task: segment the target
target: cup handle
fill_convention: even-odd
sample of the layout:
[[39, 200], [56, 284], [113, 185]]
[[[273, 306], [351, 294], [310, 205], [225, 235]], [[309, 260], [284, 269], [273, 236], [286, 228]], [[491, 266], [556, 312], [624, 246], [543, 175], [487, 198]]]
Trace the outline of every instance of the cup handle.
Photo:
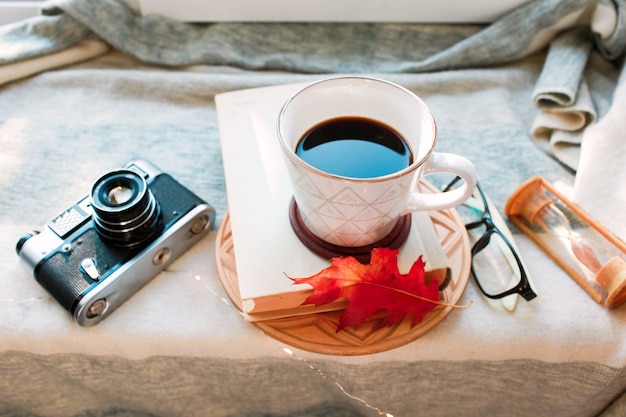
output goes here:
[[429, 174], [439, 172], [445, 172], [455, 174], [462, 178], [465, 183], [460, 187], [446, 192], [430, 194], [425, 193], [413, 192], [410, 198], [406, 212], [422, 210], [439, 210], [451, 208], [463, 203], [470, 197], [476, 185], [477, 179], [476, 169], [472, 163], [464, 157], [454, 154], [437, 152], [433, 152], [427, 161], [423, 168], [422, 177]]

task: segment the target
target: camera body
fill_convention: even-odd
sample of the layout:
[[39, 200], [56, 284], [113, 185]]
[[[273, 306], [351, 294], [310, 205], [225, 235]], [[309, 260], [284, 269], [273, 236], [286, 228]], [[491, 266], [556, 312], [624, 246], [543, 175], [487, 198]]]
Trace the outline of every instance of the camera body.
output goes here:
[[48, 222], [41, 232], [30, 232], [18, 240], [16, 250], [24, 267], [33, 274], [36, 279], [74, 318], [82, 326], [92, 326], [99, 322], [208, 233], [215, 221], [215, 211], [210, 205], [147, 160], [132, 160], [120, 170], [112, 171], [100, 177], [93, 185], [91, 193]]

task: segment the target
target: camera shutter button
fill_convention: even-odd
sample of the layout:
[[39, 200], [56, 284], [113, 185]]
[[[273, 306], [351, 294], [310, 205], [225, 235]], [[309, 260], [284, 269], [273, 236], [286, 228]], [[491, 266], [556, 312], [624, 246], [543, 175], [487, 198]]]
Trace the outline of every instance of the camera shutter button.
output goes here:
[[83, 271], [92, 279], [95, 280], [99, 280], [101, 276], [100, 275], [98, 271], [96, 266], [96, 262], [91, 258], [86, 258], [81, 261], [80, 266]]

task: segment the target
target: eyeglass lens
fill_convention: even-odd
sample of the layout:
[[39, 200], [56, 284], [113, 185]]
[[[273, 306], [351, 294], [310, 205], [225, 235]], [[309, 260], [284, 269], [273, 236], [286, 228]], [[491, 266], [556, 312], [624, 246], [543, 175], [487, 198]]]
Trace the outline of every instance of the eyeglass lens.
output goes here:
[[483, 290], [488, 295], [495, 296], [514, 288], [521, 282], [521, 272], [516, 260], [510, 248], [499, 233], [491, 233], [490, 235], [486, 235], [481, 239], [487, 239], [490, 241], [483, 247], [475, 246], [473, 253], [473, 258], [472, 271]]

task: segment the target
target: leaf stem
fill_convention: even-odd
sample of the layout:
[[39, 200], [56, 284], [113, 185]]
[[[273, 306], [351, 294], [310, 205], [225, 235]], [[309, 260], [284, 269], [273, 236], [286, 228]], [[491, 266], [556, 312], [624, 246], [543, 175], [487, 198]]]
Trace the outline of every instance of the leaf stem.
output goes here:
[[319, 277], [319, 279], [325, 279], [335, 281], [340, 281], [349, 282], [355, 285], [368, 285], [396, 292], [410, 297], [442, 306], [463, 309], [470, 307], [474, 303], [470, 300], [467, 305], [460, 305], [443, 302], [444, 301], [435, 300], [425, 297], [397, 288], [382, 284], [372, 282], [368, 281], [359, 281], [345, 278], [331, 277]]
[[[397, 292], [404, 295], [417, 299], [428, 302], [438, 305], [455, 308], [465, 309], [472, 305], [472, 301], [469, 301], [469, 303], [463, 306], [444, 302], [443, 301], [435, 300], [425, 297], [400, 289], [381, 284], [364, 281], [359, 284], [369, 285]], [[341, 280], [339, 277], [335, 280]], [[355, 281], [349, 280], [345, 280], [348, 281], [353, 282]]]

